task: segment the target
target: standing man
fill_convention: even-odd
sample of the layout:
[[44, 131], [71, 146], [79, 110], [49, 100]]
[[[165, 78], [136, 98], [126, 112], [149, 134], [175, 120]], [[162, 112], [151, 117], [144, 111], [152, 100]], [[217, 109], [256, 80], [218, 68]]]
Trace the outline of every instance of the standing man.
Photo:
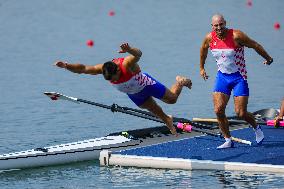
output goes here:
[[119, 53], [124, 53], [128, 52], [130, 54], [124, 58], [116, 58], [103, 64], [98, 64], [94, 66], [89, 66], [82, 64], [70, 64], [66, 62], [59, 61], [55, 63], [55, 66], [68, 70], [75, 73], [82, 74], [89, 74], [94, 75], [103, 74], [104, 78], [109, 81], [116, 88], [120, 91], [127, 94], [130, 99], [138, 106], [141, 108], [146, 109], [155, 115], [163, 121], [168, 127], [172, 134], [177, 135], [176, 129], [173, 125], [173, 120], [172, 116], [165, 114], [161, 107], [156, 103], [153, 97], [161, 100], [166, 103], [171, 104], [175, 104], [184, 86], [190, 89], [192, 85], [191, 80], [182, 76], [176, 76], [176, 83], [169, 89], [148, 74], [146, 73], [142, 73], [138, 63], [139, 60], [143, 53], [137, 48], [130, 47], [128, 43], [124, 43], [120, 46], [121, 50], [120, 49]]
[[217, 147], [218, 149], [234, 147], [230, 136], [229, 125], [225, 112], [226, 106], [229, 100], [232, 89], [234, 92], [234, 102], [236, 115], [248, 122], [254, 129], [256, 136], [256, 140], [257, 144], [261, 144], [264, 138], [264, 135], [261, 129], [257, 124], [253, 115], [247, 111], [247, 107], [249, 95], [249, 89], [247, 81], [247, 74], [244, 56], [244, 47], [252, 48], [265, 59], [264, 64], [269, 65], [273, 62], [273, 60], [260, 44], [248, 37], [246, 34], [239, 30], [229, 29], [226, 26], [226, 22], [222, 14], [217, 14], [212, 17], [212, 32], [208, 33], [202, 43], [200, 50], [200, 74], [203, 79], [207, 81], [208, 77], [204, 67], [209, 47], [217, 63], [218, 70], [213, 93], [214, 110], [218, 120], [219, 127], [221, 130], [225, 139], [225, 143]]

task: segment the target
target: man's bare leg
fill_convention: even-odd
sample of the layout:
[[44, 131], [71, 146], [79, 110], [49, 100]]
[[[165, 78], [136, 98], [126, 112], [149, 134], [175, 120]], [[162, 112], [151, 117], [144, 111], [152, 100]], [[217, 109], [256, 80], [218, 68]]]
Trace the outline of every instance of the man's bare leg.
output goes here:
[[172, 134], [177, 136], [177, 133], [175, 127], [173, 125], [173, 120], [172, 116], [165, 114], [161, 107], [158, 105], [152, 97], [151, 97], [145, 101], [140, 107], [141, 108], [146, 109], [150, 112], [152, 113], [159, 118], [164, 122], [171, 132]]
[[261, 144], [264, 138], [264, 135], [262, 131], [260, 126], [258, 126], [254, 117], [252, 113], [248, 112], [247, 113], [248, 96], [237, 96], [239, 97], [234, 97], [235, 109], [235, 113], [236, 111], [237, 116], [245, 120], [246, 121], [254, 128], [256, 136], [256, 140], [257, 144]]
[[247, 112], [248, 96], [237, 96], [239, 97], [234, 97], [235, 111], [238, 117], [242, 118], [243, 119], [249, 123], [255, 129], [257, 126], [254, 116], [249, 112]]
[[228, 102], [229, 100], [229, 96], [223, 93], [218, 92], [214, 92], [213, 95], [214, 111], [217, 117], [218, 122], [220, 130], [221, 130], [223, 135], [225, 138], [229, 138], [231, 137], [229, 129], [229, 123], [225, 114], [225, 110]]
[[231, 140], [231, 137], [229, 129], [229, 123], [225, 114], [225, 110], [230, 97], [227, 95], [223, 93], [218, 92], [214, 92], [213, 94], [214, 110], [218, 121], [219, 127], [226, 141], [225, 143], [217, 147], [217, 149], [221, 149], [233, 147], [233, 144]]
[[166, 89], [166, 90], [165, 94], [161, 100], [166, 103], [170, 104], [174, 104], [176, 103], [179, 96], [184, 86], [189, 88], [190, 90], [192, 86], [192, 84], [191, 80], [185, 77], [181, 76], [177, 76], [176, 79], [176, 83], [172, 85], [173, 86], [169, 89]]

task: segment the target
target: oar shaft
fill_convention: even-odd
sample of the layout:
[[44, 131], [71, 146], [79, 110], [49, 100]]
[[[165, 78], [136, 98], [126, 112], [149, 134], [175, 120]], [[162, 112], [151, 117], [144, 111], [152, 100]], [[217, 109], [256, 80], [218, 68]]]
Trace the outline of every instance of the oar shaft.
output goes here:
[[106, 105], [90, 101], [82, 99], [77, 99], [78, 102], [80, 102], [88, 104], [93, 105], [107, 109], [109, 109], [113, 112], [119, 112], [138, 117], [150, 120], [162, 123], [164, 123], [164, 122], [157, 118], [152, 115], [151, 116], [150, 118], [149, 116], [136, 112], [137, 111], [133, 111], [125, 110], [125, 107], [118, 106], [117, 104], [114, 104], [111, 106]]
[[[93, 105], [104, 108], [112, 110], [113, 112], [115, 111], [131, 115], [142, 118], [150, 120], [161, 123], [165, 123], [163, 121], [153, 116], [154, 115], [148, 116], [144, 115], [145, 111], [142, 112], [144, 113], [137, 113], [140, 111], [135, 109], [129, 108], [128, 107], [126, 111], [124, 108], [126, 107], [122, 107], [117, 105], [110, 106], [94, 102], [78, 98], [77, 101], [88, 104]], [[202, 130], [204, 129], [199, 129], [195, 127], [191, 130], [198, 132], [206, 134], [211, 136], [220, 137], [220, 135], [208, 131]], [[189, 120], [185, 119], [188, 122], [194, 126], [199, 126], [202, 125], [198, 123], [194, 123]], [[129, 111], [130, 110], [132, 111]]]
[[79, 99], [78, 97], [77, 101], [80, 102], [88, 104], [97, 106], [103, 108], [107, 109], [111, 109], [111, 106], [106, 105], [94, 102], [82, 99]]
[[139, 113], [144, 114], [149, 116], [156, 117], [155, 115], [150, 112], [137, 109], [126, 107], [121, 107], [122, 109], [127, 110], [128, 110]]

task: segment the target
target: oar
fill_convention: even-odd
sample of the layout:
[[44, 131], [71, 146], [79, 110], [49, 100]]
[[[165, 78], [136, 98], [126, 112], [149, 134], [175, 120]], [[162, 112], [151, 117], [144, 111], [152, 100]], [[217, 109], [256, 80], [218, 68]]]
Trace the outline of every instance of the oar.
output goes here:
[[[192, 121], [201, 122], [217, 123], [218, 123], [218, 120], [215, 118], [193, 118]], [[229, 124], [230, 123], [239, 124], [247, 124], [249, 123], [243, 120], [232, 119], [228, 119]], [[257, 121], [256, 120], [257, 124], [265, 125], [267, 123], [264, 121]]]
[[[266, 125], [266, 120], [276, 117], [279, 113], [276, 109], [270, 108], [266, 109], [263, 109], [253, 112], [253, 114], [256, 120], [257, 124]], [[205, 122], [218, 123], [218, 120], [215, 118], [194, 118], [191, 120], [198, 122]], [[237, 116], [232, 116], [234, 117], [228, 117], [228, 119], [229, 123], [246, 124], [247, 124], [247, 122], [243, 120], [237, 119], [236, 120]]]
[[[113, 112], [119, 112], [135, 116], [142, 118], [147, 119], [158, 122], [163, 123], [165, 123], [163, 121], [159, 119], [151, 113], [146, 111], [134, 109], [133, 108], [123, 107], [116, 104], [111, 105], [111, 106], [98, 103], [82, 99], [78, 98], [72, 97], [58, 93], [54, 92], [44, 92], [44, 94], [45, 94], [51, 98], [53, 100], [65, 100], [76, 103], [80, 103], [80, 102], [88, 104], [93, 105], [107, 109], [109, 109]], [[187, 119], [183, 118], [174, 118], [174, 122], [185, 122], [190, 123], [191, 121]], [[198, 123], [194, 123], [197, 127], [201, 127], [203, 124]], [[204, 125], [207, 129], [209, 127], [205, 125]]]
[[[139, 114], [140, 110], [133, 109], [131, 108], [122, 107], [116, 104], [114, 104], [110, 106], [90, 101], [78, 98], [72, 97], [58, 93], [54, 92], [43, 92], [53, 100], [57, 100], [61, 99], [62, 100], [66, 100], [71, 102], [80, 103], [80, 102], [88, 104], [93, 105], [107, 109], [109, 109], [113, 112], [119, 112], [131, 115], [150, 120], [161, 123], [165, 123], [164, 122], [151, 114], [152, 115], [145, 115], [145, 111], [141, 111], [143, 112]], [[193, 122], [187, 119], [183, 119], [185, 121], [193, 126], [192, 130], [198, 132], [212, 136], [217, 137], [222, 137], [222, 135], [213, 133], [202, 129], [196, 128], [199, 127], [204, 124], [202, 124]], [[238, 138], [232, 137], [232, 140], [242, 143], [246, 144], [251, 145], [250, 141], [243, 140]]]
[[[107, 109], [109, 109], [113, 112], [119, 112], [124, 113], [135, 116], [140, 117], [146, 119], [152, 120], [157, 122], [164, 123], [164, 122], [159, 119], [151, 113], [146, 111], [135, 109], [127, 107], [123, 107], [116, 104], [114, 104], [110, 106], [94, 102], [78, 98], [72, 97], [58, 93], [54, 92], [47, 92], [43, 93], [46, 94], [48, 96], [53, 100], [60, 100], [58, 99], [70, 101], [76, 103], [80, 103], [80, 102], [88, 104], [93, 105]], [[174, 117], [173, 120], [173, 122], [178, 122], [191, 123], [192, 121], [188, 120], [190, 119], [180, 118]], [[211, 127], [204, 124], [198, 123], [193, 123], [191, 124], [195, 124], [196, 127], [210, 129]]]
[[273, 108], [268, 108], [266, 109], [262, 109], [255, 112], [253, 112], [253, 116], [254, 115], [256, 119], [260, 119], [265, 120], [272, 118], [272, 119], [276, 117], [277, 115], [278, 117], [279, 111]]
[[[129, 111], [134, 112], [145, 115], [152, 117], [156, 119], [157, 117], [153, 114], [150, 112], [136, 109], [127, 107], [122, 107], [115, 104], [120, 109]], [[176, 123], [180, 122], [185, 123], [193, 122], [190, 120], [185, 118], [173, 117], [173, 122]], [[194, 123], [196, 124], [196, 127], [210, 129], [214, 128], [213, 127], [208, 125], [198, 123]], [[149, 119], [148, 117], [147, 119]]]
[[44, 94], [45, 94], [51, 98], [53, 100], [66, 100], [71, 102], [78, 103], [79, 104], [80, 102], [88, 104], [97, 106], [103, 108], [111, 110], [113, 112], [119, 112], [135, 116], [140, 117], [146, 119], [153, 119], [159, 121], [160, 121], [159, 119], [152, 117], [147, 116], [137, 112], [126, 110], [122, 107], [116, 104], [111, 105], [111, 106], [98, 103], [82, 99], [78, 98], [72, 97], [58, 93], [54, 92], [44, 92]]

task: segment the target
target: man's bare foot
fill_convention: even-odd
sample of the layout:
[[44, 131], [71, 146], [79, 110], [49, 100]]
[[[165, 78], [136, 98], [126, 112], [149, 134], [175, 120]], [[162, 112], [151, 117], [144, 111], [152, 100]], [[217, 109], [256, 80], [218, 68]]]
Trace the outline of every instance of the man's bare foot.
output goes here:
[[183, 76], [176, 76], [176, 81], [181, 85], [189, 88], [190, 90], [192, 86], [192, 84], [191, 80]]
[[170, 114], [168, 117], [168, 120], [166, 124], [170, 131], [173, 135], [178, 136], [176, 129], [173, 124], [173, 118]]

